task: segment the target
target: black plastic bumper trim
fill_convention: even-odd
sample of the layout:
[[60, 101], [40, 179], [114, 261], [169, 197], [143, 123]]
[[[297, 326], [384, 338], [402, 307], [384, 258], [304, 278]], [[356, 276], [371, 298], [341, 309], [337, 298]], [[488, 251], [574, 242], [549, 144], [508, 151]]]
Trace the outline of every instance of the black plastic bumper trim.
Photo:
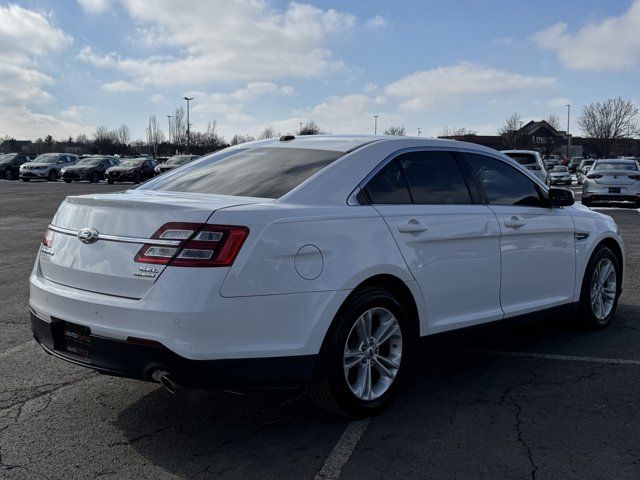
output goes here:
[[145, 345], [107, 338], [91, 334], [91, 360], [60, 351], [56, 347], [53, 329], [60, 320], [54, 319], [50, 322], [45, 321], [30, 311], [32, 329], [34, 338], [48, 354], [71, 363], [111, 375], [151, 381], [153, 372], [157, 370], [167, 371], [174, 382], [181, 386], [197, 388], [221, 388], [302, 384], [311, 377], [317, 355], [237, 359], [201, 360], [192, 360], [181, 356], [163, 346]]

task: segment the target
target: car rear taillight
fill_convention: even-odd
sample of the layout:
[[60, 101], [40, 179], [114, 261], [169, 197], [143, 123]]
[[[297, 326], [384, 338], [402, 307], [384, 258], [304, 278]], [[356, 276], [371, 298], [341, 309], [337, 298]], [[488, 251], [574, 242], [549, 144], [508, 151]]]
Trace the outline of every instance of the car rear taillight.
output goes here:
[[628, 176], [630, 177], [628, 178], [635, 180], [640, 180], [640, 175], [638, 174], [633, 174]]
[[602, 174], [598, 174], [592, 173], [587, 175], [587, 178], [592, 179], [598, 179], [603, 177], [603, 175]]
[[249, 232], [249, 228], [242, 226], [216, 225], [173, 222], [162, 226], [151, 238], [161, 240], [172, 240], [179, 243], [172, 245], [148, 243], [143, 245], [135, 258], [135, 262], [187, 267], [219, 267], [231, 265], [245, 240]]
[[53, 246], [55, 232], [49, 229], [48, 228], [44, 235], [42, 241], [42, 245], [43, 245], [48, 248], [54, 247]]

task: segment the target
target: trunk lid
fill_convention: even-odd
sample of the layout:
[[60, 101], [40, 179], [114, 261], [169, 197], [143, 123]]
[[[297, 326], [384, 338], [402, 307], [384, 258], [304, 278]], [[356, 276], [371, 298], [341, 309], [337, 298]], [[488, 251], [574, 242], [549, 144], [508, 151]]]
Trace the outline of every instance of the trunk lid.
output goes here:
[[[172, 222], [206, 223], [213, 212], [222, 208], [265, 201], [255, 198], [132, 190], [120, 193], [69, 197], [63, 202], [51, 223], [53, 227], [65, 230], [52, 232], [53, 245], [41, 249], [39, 264], [40, 270], [45, 278], [54, 282], [76, 288], [99, 293], [138, 299], [146, 294], [166, 267], [162, 265], [136, 263], [134, 258], [145, 242], [164, 224]], [[100, 239], [94, 243], [84, 244], [74, 233], [86, 227], [94, 229], [102, 235], [114, 237], [125, 237], [128, 241], [120, 239]]]
[[613, 171], [609, 170], [603, 171], [602, 169], [597, 171], [592, 171], [589, 173], [599, 174], [604, 175], [600, 178], [594, 179], [597, 184], [610, 185], [629, 185], [634, 184], [637, 180], [630, 178], [630, 175], [636, 175], [640, 174], [640, 172], [636, 171], [624, 170], [617, 170]]

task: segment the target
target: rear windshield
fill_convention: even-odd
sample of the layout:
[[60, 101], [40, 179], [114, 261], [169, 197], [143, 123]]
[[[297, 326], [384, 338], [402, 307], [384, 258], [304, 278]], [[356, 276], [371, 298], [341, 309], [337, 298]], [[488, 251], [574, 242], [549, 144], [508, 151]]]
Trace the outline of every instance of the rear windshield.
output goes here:
[[618, 161], [614, 162], [599, 161], [595, 163], [594, 170], [628, 170], [633, 171], [638, 170], [638, 166], [635, 161], [623, 162]]
[[559, 172], [564, 173], [568, 172], [568, 168], [565, 166], [554, 166], [554, 169], [553, 167], [552, 172]]
[[188, 163], [193, 157], [191, 156], [175, 156], [170, 158], [163, 164], [168, 165], [183, 165], [181, 164]]
[[535, 156], [530, 154], [516, 153], [506, 153], [506, 155], [513, 159], [517, 162], [522, 165], [526, 165], [535, 164], [536, 162], [536, 158]]
[[278, 198], [286, 194], [310, 177], [342, 156], [345, 152], [299, 148], [258, 147], [254, 148], [225, 151], [197, 160], [178, 170], [170, 172], [147, 183], [141, 189], [148, 190], [185, 192], [268, 198]]

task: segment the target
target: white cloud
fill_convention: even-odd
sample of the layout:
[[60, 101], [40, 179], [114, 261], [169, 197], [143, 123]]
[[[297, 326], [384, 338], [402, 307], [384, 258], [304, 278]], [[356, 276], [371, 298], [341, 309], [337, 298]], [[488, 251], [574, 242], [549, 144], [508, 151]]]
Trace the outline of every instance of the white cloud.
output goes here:
[[539, 47], [556, 52], [561, 63], [567, 68], [577, 70], [618, 70], [627, 69], [640, 64], [640, 0], [635, 0], [627, 11], [623, 15], [606, 18], [598, 22], [589, 23], [573, 34], [569, 32], [567, 24], [563, 23], [557, 23], [533, 35], [533, 40]]
[[386, 94], [401, 99], [400, 110], [417, 111], [429, 108], [439, 103], [456, 102], [464, 98], [483, 95], [512, 92], [522, 92], [550, 88], [556, 85], [556, 78], [529, 76], [465, 62], [456, 65], [441, 67], [429, 70], [421, 71], [408, 75], [389, 85], [385, 89]]
[[556, 108], [563, 107], [571, 103], [570, 99], [562, 97], [556, 97], [549, 99], [546, 103], [546, 105], [552, 107]]
[[154, 103], [166, 103], [167, 101], [165, 97], [161, 94], [156, 93], [156, 94], [151, 95], [150, 100]]
[[316, 77], [344, 67], [342, 62], [334, 58], [328, 45], [331, 38], [348, 33], [355, 24], [355, 16], [331, 9], [323, 10], [311, 5], [292, 2], [282, 11], [265, 0], [250, 0], [231, 2], [219, 0], [190, 1], [187, 9], [182, 3], [169, 0], [157, 0], [153, 2], [142, 0], [122, 0], [127, 12], [140, 26], [138, 31], [146, 45], [154, 45], [174, 50], [172, 55], [126, 58], [113, 53], [98, 55], [89, 47], [84, 47], [78, 57], [97, 66], [116, 68], [138, 82], [159, 85], [204, 83], [215, 81], [251, 81], [256, 79], [269, 80], [292, 77]]
[[91, 135], [94, 128], [71, 121], [61, 120], [60, 118], [46, 114], [36, 113], [24, 106], [0, 106], [0, 125], [4, 134], [11, 136], [18, 139], [33, 139], [39, 137], [43, 137], [49, 134], [58, 139], [63, 139], [83, 133], [87, 135]]
[[367, 20], [366, 24], [368, 27], [375, 28], [383, 28], [387, 26], [388, 22], [385, 18], [380, 15], [377, 15]]
[[52, 24], [43, 14], [26, 9], [16, 5], [0, 6], [0, 57], [0, 104], [23, 104], [40, 103], [50, 100], [52, 96], [45, 88], [53, 83], [53, 79], [37, 69], [38, 60], [51, 53], [62, 49], [71, 43], [72, 39]]
[[108, 92], [125, 92], [138, 91], [142, 88], [138, 86], [126, 81], [119, 80], [102, 85], [102, 89]]
[[84, 10], [90, 13], [100, 13], [105, 11], [112, 6], [112, 2], [109, 0], [78, 0], [78, 2]]
[[79, 119], [90, 109], [86, 106], [82, 106], [72, 105], [65, 109], [60, 112], [60, 116], [65, 118], [72, 119]]

